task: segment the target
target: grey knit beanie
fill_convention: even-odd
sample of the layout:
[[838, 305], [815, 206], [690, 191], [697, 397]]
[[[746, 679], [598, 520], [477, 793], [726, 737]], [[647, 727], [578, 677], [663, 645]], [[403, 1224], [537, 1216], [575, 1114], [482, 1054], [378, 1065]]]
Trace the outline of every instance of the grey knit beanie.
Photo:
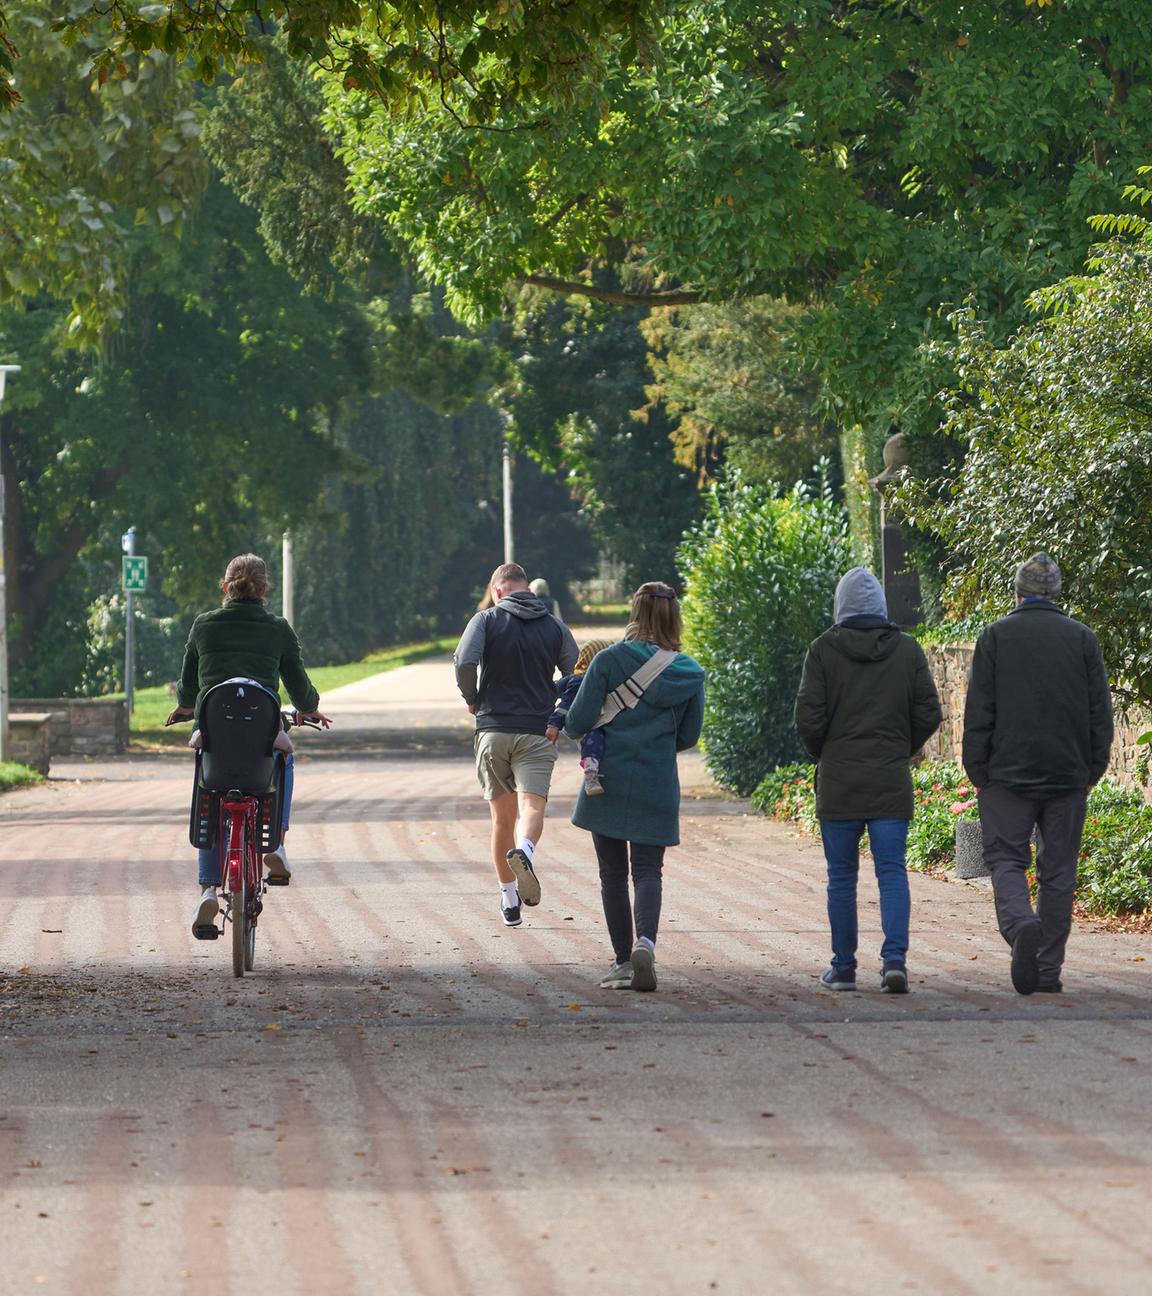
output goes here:
[[1052, 599], [1057, 598], [1061, 592], [1062, 578], [1061, 570], [1055, 560], [1043, 552], [1038, 552], [1021, 564], [1016, 571], [1014, 585], [1016, 594], [1022, 597], [1042, 597]]

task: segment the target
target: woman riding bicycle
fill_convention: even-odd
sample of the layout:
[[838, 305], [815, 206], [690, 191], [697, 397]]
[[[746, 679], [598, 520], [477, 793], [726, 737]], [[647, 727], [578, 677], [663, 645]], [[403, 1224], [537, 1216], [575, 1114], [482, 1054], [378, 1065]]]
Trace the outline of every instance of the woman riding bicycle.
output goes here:
[[[281, 680], [300, 716], [327, 729], [331, 721], [318, 711], [319, 695], [303, 667], [299, 641], [288, 621], [267, 611], [268, 574], [265, 560], [251, 553], [232, 558], [220, 586], [224, 594], [223, 606], [200, 615], [193, 624], [188, 638], [177, 695], [178, 705], [168, 718], [169, 724], [194, 718], [208, 689], [238, 676], [251, 679], [277, 695]], [[192, 928], [195, 935], [213, 926], [220, 908], [216, 893], [221, 881], [220, 845], [199, 852], [199, 884], [201, 892]], [[283, 844], [263, 859], [270, 878], [286, 881], [291, 876]], [[286, 836], [293, 783], [293, 757], [285, 757], [282, 825]]]

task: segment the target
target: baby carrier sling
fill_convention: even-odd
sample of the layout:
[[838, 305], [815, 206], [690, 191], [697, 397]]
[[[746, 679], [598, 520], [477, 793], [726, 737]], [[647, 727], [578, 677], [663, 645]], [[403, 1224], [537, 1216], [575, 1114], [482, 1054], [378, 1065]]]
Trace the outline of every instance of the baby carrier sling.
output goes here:
[[635, 709], [648, 688], [679, 654], [674, 650], [658, 649], [639, 669], [607, 694], [594, 728], [603, 728], [625, 710]]

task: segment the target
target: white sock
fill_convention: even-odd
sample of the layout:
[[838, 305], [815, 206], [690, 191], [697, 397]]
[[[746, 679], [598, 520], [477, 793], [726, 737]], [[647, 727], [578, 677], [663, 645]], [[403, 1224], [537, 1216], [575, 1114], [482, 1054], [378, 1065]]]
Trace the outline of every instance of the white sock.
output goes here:
[[507, 909], [516, 907], [520, 904], [520, 900], [516, 881], [509, 883], [501, 883], [502, 901], [503, 908]]
[[531, 863], [534, 851], [534, 843], [526, 838], [518, 840], [517, 849], [521, 850], [527, 857]]

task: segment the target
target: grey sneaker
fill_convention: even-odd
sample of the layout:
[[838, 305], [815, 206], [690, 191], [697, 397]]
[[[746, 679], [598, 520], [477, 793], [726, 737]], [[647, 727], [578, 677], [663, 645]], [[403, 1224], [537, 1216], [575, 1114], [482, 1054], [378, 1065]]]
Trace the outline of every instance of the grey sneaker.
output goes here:
[[594, 770], [584, 769], [584, 791], [586, 796], [599, 796], [604, 794], [605, 790], [601, 781], [598, 770]]
[[291, 880], [291, 871], [287, 861], [285, 848], [282, 844], [276, 851], [265, 854], [263, 860], [269, 883], [275, 885], [288, 885]]
[[621, 964], [614, 964], [609, 970], [607, 974], [599, 983], [600, 988], [625, 990], [633, 988], [633, 965], [631, 961], [627, 961]]
[[531, 907], [539, 904], [541, 893], [540, 883], [535, 874], [530, 860], [525, 852], [518, 847], [507, 852], [506, 861], [516, 880], [521, 902]]
[[881, 986], [882, 992], [893, 994], [908, 994], [908, 978], [905, 964], [896, 962], [886, 962], [881, 973]]
[[654, 991], [658, 987], [654, 964], [654, 954], [647, 944], [641, 941], [637, 941], [633, 949], [631, 958], [632, 972], [631, 988], [636, 991]]
[[204, 887], [196, 908], [192, 928], [192, 935], [198, 939], [215, 939], [218, 934], [216, 919], [219, 913], [219, 903], [215, 887]]

